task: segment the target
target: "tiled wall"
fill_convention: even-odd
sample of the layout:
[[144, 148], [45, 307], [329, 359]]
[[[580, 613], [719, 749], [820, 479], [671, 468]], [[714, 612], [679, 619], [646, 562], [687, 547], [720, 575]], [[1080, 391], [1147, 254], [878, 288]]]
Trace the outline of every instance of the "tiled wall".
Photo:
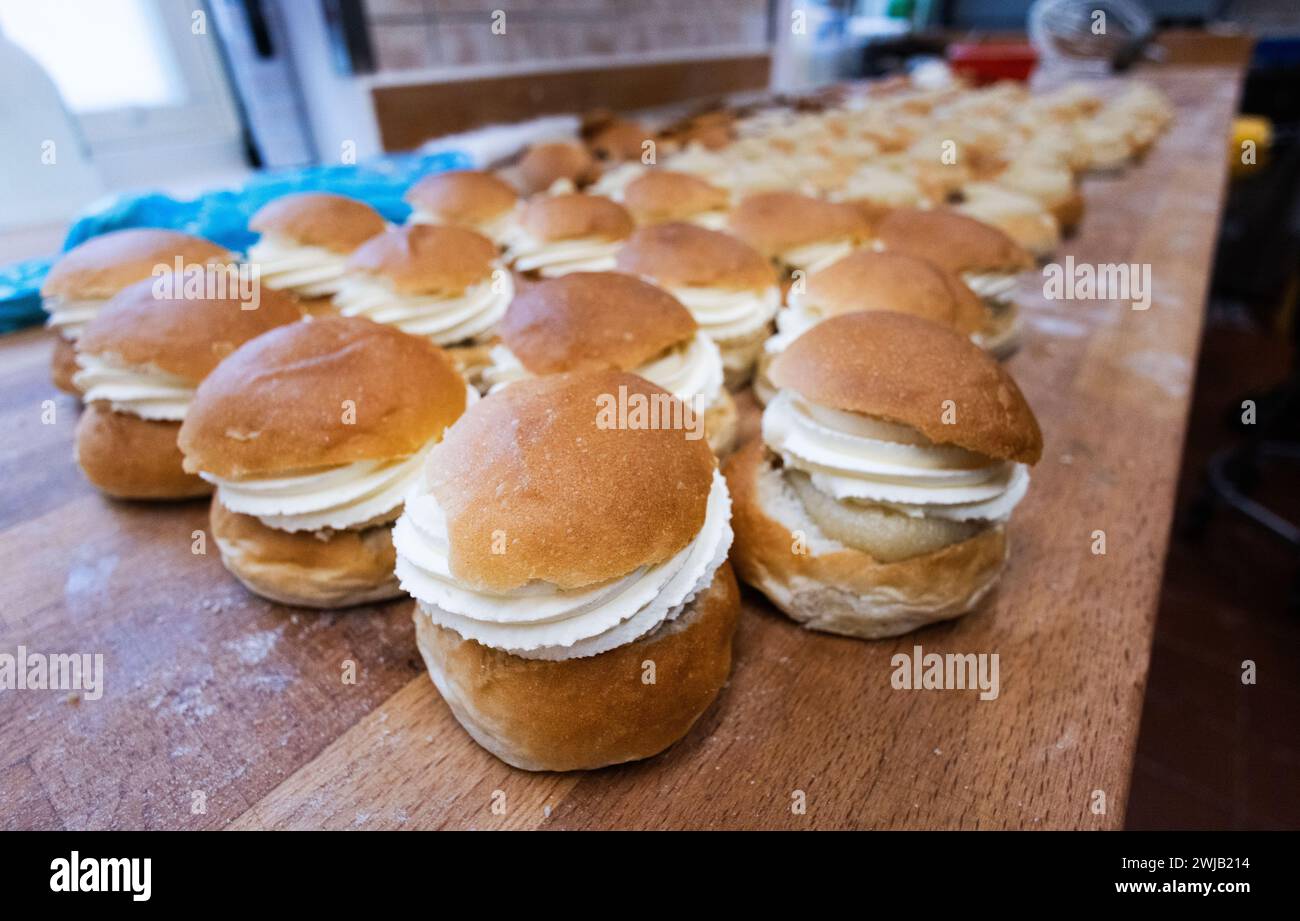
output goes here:
[[[561, 61], [578, 57], [611, 57], [741, 45], [755, 48], [767, 42], [769, 0], [364, 0], [377, 71], [389, 73], [426, 68]], [[505, 35], [492, 34], [491, 25], [493, 10], [505, 11]]]

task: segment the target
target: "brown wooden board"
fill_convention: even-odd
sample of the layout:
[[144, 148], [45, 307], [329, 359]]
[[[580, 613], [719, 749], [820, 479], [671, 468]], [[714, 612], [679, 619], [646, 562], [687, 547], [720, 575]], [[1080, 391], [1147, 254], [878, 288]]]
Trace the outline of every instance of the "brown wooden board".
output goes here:
[[766, 53], [726, 58], [633, 64], [625, 66], [555, 70], [438, 82], [376, 86], [371, 91], [382, 144], [387, 151], [411, 149], [432, 138], [498, 123], [513, 123], [548, 114], [581, 113], [597, 109], [621, 112], [688, 101], [721, 99], [730, 94], [766, 89], [772, 64]]
[[[1145, 313], [1116, 302], [1047, 302], [1034, 275], [1025, 279], [1026, 345], [1009, 364], [1042, 422], [1047, 450], [1012, 526], [1013, 555], [1001, 586], [976, 614], [893, 641], [868, 643], [805, 632], [747, 593], [731, 683], [684, 741], [651, 761], [586, 774], [537, 776], [509, 768], [476, 746], [454, 720], [422, 669], [413, 641], [409, 602], [328, 614], [292, 610], [253, 598], [226, 574], [214, 552], [192, 554], [192, 532], [206, 527], [204, 502], [154, 506], [104, 501], [81, 479], [70, 454], [77, 409], [48, 384], [49, 335], [35, 330], [0, 339], [0, 651], [103, 652], [107, 675], [103, 699], [78, 701], [64, 692], [0, 691], [0, 827], [693, 828], [1112, 828], [1122, 825], [1205, 298], [1226, 175], [1226, 140], [1240, 81], [1237, 67], [1168, 68], [1152, 76], [1178, 104], [1178, 120], [1145, 161], [1119, 177], [1089, 179], [1083, 233], [1065, 244], [1057, 259], [1151, 264], [1156, 297]], [[1001, 696], [982, 702], [974, 691], [908, 691], [891, 689], [891, 656], [919, 644], [927, 652], [998, 653]], [[1092, 554], [1093, 531], [1106, 531], [1107, 554]], [[56, 423], [41, 423], [46, 400], [54, 400]], [[348, 660], [356, 664], [356, 684], [341, 680]], [[747, 430], [753, 432], [757, 412], [745, 398]], [[1095, 791], [1105, 792], [1106, 812], [1094, 813]], [[799, 791], [807, 812], [792, 810]]]

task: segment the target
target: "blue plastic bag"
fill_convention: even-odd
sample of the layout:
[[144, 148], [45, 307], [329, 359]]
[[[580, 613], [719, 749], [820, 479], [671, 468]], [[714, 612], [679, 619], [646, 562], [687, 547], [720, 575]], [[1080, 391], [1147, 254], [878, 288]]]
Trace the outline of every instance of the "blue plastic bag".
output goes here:
[[[267, 202], [289, 193], [305, 191], [328, 191], [365, 201], [393, 223], [405, 222], [410, 209], [401, 199], [409, 186], [426, 174], [471, 167], [470, 157], [454, 150], [430, 154], [411, 153], [388, 155], [354, 165], [320, 166], [258, 174], [239, 190], [217, 190], [187, 201], [155, 192], [120, 197], [74, 222], [63, 244], [63, 251], [104, 232], [134, 227], [163, 227], [202, 236], [235, 251], [244, 252], [257, 238], [246, 229], [249, 218]], [[38, 290], [53, 259], [48, 257], [0, 267], [0, 333], [44, 321]]]

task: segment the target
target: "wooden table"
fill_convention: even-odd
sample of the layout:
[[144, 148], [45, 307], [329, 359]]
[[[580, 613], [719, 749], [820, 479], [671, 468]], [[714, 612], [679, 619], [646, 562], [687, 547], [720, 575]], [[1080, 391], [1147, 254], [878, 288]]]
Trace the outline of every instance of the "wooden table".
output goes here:
[[[1026, 279], [1027, 345], [1009, 364], [1042, 422], [1047, 450], [1013, 522], [1013, 555], [1001, 587], [977, 614], [894, 641], [867, 643], [805, 632], [747, 594], [731, 683], [684, 741], [650, 762], [574, 775], [532, 775], [509, 768], [473, 744], [435, 692], [414, 649], [409, 602], [324, 614], [288, 609], [249, 596], [223, 569], [215, 554], [193, 555], [191, 532], [207, 527], [204, 502], [156, 506], [107, 502], [85, 484], [70, 458], [77, 408], [48, 384], [49, 337], [34, 330], [0, 340], [0, 489], [0, 651], [99, 652], [106, 657], [106, 691], [97, 702], [59, 692], [0, 691], [0, 826], [124, 828], [136, 827], [525, 828], [653, 827], [1116, 828], [1123, 822], [1177, 472], [1225, 178], [1225, 139], [1237, 97], [1240, 68], [1163, 69], [1154, 76], [1179, 106], [1178, 120], [1145, 162], [1121, 177], [1088, 180], [1085, 230], [1061, 251], [1081, 261], [1150, 263], [1156, 300], [1146, 313], [1122, 303], [1046, 302], [1038, 279]], [[984, 702], [972, 691], [892, 690], [890, 656], [918, 644], [927, 652], [998, 653], [1001, 696]], [[1094, 530], [1106, 531], [1106, 555], [1092, 554]], [[54, 400], [56, 423], [41, 423], [46, 400]], [[356, 684], [341, 680], [347, 662], [356, 663]], [[791, 809], [803, 790], [806, 812]]]

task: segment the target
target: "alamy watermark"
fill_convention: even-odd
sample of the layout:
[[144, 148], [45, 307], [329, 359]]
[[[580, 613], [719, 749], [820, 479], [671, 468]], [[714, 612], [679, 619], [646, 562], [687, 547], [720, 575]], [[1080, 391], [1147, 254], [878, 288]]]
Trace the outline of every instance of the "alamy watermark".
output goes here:
[[1067, 256], [1063, 264], [1049, 263], [1043, 267], [1044, 288], [1043, 295], [1047, 300], [1112, 300], [1129, 301], [1133, 310], [1147, 310], [1151, 305], [1152, 286], [1151, 279], [1152, 268], [1150, 264], [1107, 263], [1103, 264], [1076, 263], [1073, 256]]
[[891, 657], [891, 687], [900, 690], [979, 690], [979, 699], [987, 701], [997, 699], [1000, 693], [1000, 678], [999, 655], [983, 653], [925, 653], [920, 645], [915, 645], [911, 653], [897, 653]]
[[51, 863], [50, 889], [54, 892], [129, 892], [135, 902], [148, 901], [151, 896], [151, 858], [105, 858], [83, 857], [74, 849], [68, 858], [56, 858]]
[[254, 263], [223, 264], [219, 263], [187, 263], [178, 255], [172, 265], [164, 263], [153, 266], [152, 297], [161, 300], [238, 300], [243, 310], [256, 310], [260, 305], [261, 267]]
[[103, 694], [104, 654], [74, 653], [47, 654], [28, 651], [27, 646], [19, 645], [16, 654], [0, 653], [0, 691], [25, 690], [83, 691], [84, 700], [95, 701]]
[[617, 393], [603, 393], [596, 397], [596, 426], [600, 429], [663, 429], [684, 431], [686, 440], [698, 440], [705, 437], [705, 420], [704, 407], [698, 406], [703, 401], [697, 396], [684, 401], [668, 393], [629, 393], [626, 385], [620, 385]]

